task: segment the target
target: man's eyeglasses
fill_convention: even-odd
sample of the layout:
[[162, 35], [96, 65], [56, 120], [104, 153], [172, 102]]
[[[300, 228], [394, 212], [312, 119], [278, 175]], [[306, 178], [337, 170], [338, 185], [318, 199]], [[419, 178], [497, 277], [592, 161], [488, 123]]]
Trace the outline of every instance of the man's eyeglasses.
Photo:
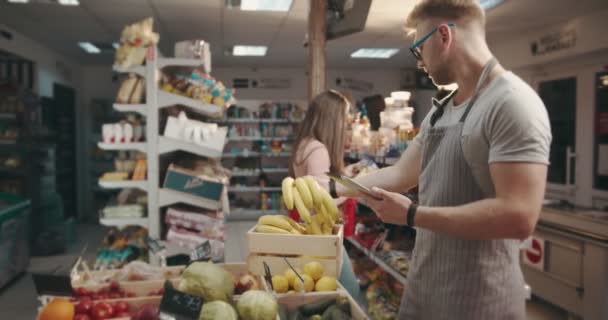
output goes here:
[[[429, 38], [438, 30], [439, 26], [437, 26], [432, 30], [428, 33], [422, 37], [410, 46], [409, 48], [415, 58], [420, 61], [422, 60], [420, 45], [424, 42]], [[447, 26], [451, 27], [455, 27], [455, 23], [447, 23]]]

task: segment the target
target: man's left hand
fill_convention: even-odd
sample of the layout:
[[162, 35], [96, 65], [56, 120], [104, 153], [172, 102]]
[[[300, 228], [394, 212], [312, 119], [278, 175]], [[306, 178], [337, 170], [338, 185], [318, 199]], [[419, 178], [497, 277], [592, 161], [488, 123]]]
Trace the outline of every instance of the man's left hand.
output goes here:
[[380, 188], [374, 187], [372, 190], [376, 196], [382, 198], [382, 200], [376, 200], [367, 196], [363, 196], [368, 206], [375, 212], [379, 219], [385, 223], [400, 225], [407, 225], [407, 212], [412, 202], [409, 198], [398, 193], [390, 192]]

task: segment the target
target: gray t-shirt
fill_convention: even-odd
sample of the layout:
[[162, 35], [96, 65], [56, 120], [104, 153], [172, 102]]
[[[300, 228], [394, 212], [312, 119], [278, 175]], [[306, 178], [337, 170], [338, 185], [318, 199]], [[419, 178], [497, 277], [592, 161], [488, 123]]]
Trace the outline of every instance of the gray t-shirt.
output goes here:
[[[463, 127], [462, 146], [465, 157], [486, 197], [493, 197], [495, 193], [489, 170], [489, 164], [495, 162], [526, 162], [548, 164], [550, 146], [552, 137], [548, 115], [542, 100], [530, 86], [512, 72], [506, 72], [495, 79], [481, 91], [477, 101], [469, 113]], [[469, 101], [468, 100], [458, 106], [454, 106], [452, 101], [448, 102], [441, 118], [435, 123], [435, 127], [449, 126], [457, 123], [464, 112]], [[420, 132], [413, 141], [421, 147], [430, 126], [430, 117], [437, 108], [433, 107], [422, 122]]]

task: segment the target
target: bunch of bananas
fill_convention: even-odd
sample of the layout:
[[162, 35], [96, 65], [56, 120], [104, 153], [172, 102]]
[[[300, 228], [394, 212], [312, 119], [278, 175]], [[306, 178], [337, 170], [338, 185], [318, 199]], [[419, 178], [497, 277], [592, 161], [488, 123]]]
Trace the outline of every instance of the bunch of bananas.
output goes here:
[[293, 234], [326, 235], [332, 234], [334, 225], [340, 220], [340, 212], [334, 201], [326, 190], [320, 186], [312, 176], [306, 176], [295, 179], [288, 177], [282, 181], [282, 188], [283, 198], [286, 208], [290, 210], [296, 208], [303, 222], [303, 226], [299, 224], [292, 219], [286, 216], [264, 216], [259, 219], [256, 229], [257, 232]]

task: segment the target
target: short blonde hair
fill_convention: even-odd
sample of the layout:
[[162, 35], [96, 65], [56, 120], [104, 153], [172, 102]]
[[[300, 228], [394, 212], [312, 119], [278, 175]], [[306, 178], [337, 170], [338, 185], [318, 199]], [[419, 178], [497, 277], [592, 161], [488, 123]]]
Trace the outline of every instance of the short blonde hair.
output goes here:
[[478, 21], [483, 27], [485, 24], [485, 12], [481, 7], [478, 0], [419, 0], [408, 16], [405, 23], [405, 30], [408, 35], [411, 36], [415, 35], [416, 27], [421, 20], [436, 18], [440, 18], [454, 21], [461, 20]]

